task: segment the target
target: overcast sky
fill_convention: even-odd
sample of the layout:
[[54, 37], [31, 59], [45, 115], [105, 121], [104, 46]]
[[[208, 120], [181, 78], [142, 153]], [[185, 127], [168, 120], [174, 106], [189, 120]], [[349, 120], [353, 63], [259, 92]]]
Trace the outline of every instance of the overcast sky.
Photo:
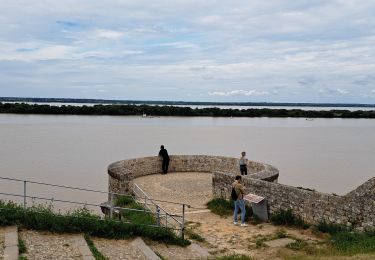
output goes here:
[[135, 0], [130, 1], [112, 0], [0, 0], [0, 96], [33, 97], [58, 97], [149, 100], [218, 101], [312, 102], [336, 102], [375, 103], [375, 1], [347, 0], [337, 1], [321, 0], [291, 0], [227, 1], [201, 0], [151, 1]]

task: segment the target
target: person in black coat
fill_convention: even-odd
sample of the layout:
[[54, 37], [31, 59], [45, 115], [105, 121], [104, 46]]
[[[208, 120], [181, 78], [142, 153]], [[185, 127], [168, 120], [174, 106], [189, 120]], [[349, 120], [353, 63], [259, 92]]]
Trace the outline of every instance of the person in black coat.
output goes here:
[[169, 162], [170, 159], [167, 151], [164, 147], [164, 145], [161, 145], [159, 153], [159, 156], [161, 156], [163, 160], [162, 163], [162, 168], [163, 174], [167, 174], [168, 170]]

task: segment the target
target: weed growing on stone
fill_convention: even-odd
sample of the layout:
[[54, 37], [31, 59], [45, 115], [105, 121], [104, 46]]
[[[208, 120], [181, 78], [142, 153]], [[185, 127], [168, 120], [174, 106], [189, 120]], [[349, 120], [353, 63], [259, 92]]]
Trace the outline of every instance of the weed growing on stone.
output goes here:
[[19, 254], [23, 254], [27, 252], [27, 248], [25, 242], [25, 241], [20, 238], [18, 238], [18, 246]]
[[108, 260], [108, 258], [106, 257], [99, 251], [98, 250], [94, 244], [91, 238], [88, 234], [85, 234], [84, 237], [86, 241], [89, 248], [96, 260]]

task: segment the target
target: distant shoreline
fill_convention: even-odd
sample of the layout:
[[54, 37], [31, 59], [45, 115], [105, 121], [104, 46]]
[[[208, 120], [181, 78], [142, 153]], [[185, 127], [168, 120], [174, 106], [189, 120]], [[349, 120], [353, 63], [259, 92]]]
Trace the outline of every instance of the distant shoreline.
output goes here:
[[136, 115], [145, 117], [148, 116], [165, 116], [206, 117], [269, 117], [284, 118], [288, 117], [299, 118], [375, 118], [375, 110], [358, 110], [352, 111], [343, 109], [321, 110], [283, 109], [263, 108], [233, 109], [222, 109], [217, 107], [195, 108], [179, 106], [165, 105], [161, 106], [157, 105], [137, 105], [133, 104], [129, 105], [109, 105], [99, 104], [91, 106], [77, 106], [69, 105], [55, 106], [47, 104], [8, 103], [0, 103], [0, 113], [25, 114], [71, 115], [101, 115], [124, 116]]
[[258, 106], [273, 107], [277, 106], [294, 107], [340, 107], [359, 107], [375, 108], [375, 104], [368, 104], [346, 103], [309, 103], [267, 102], [212, 102], [190, 101], [164, 101], [142, 100], [117, 100], [95, 99], [88, 99], [66, 98], [40, 98], [18, 97], [0, 97], [0, 102], [24, 102], [47, 103], [80, 103], [84, 104], [89, 103], [93, 104], [114, 105], [173, 105], [191, 105], [214, 106]]

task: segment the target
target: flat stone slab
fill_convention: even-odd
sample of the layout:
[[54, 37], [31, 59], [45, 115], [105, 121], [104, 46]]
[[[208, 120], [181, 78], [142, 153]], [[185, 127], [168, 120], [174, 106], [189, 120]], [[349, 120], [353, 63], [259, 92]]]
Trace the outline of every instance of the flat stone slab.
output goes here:
[[296, 240], [289, 238], [280, 238], [282, 239], [278, 239], [265, 242], [264, 244], [268, 246], [269, 247], [275, 248], [276, 247], [284, 247], [291, 243], [297, 242], [296, 241]]
[[18, 241], [18, 231], [17, 226], [12, 226], [10, 227], [6, 227], [4, 230], [4, 260], [18, 260], [19, 256]]
[[160, 260], [160, 259], [150, 247], [146, 245], [142, 239], [138, 237], [138, 238], [135, 239], [131, 244], [139, 249], [145, 255], [147, 259], [152, 260]]
[[4, 260], [18, 260], [19, 256], [18, 245], [14, 246], [9, 246], [5, 247], [4, 252]]
[[199, 254], [202, 258], [205, 258], [211, 256], [209, 252], [205, 249], [198, 245], [199, 244], [192, 243], [192, 244], [188, 246], [189, 250], [192, 250]]

